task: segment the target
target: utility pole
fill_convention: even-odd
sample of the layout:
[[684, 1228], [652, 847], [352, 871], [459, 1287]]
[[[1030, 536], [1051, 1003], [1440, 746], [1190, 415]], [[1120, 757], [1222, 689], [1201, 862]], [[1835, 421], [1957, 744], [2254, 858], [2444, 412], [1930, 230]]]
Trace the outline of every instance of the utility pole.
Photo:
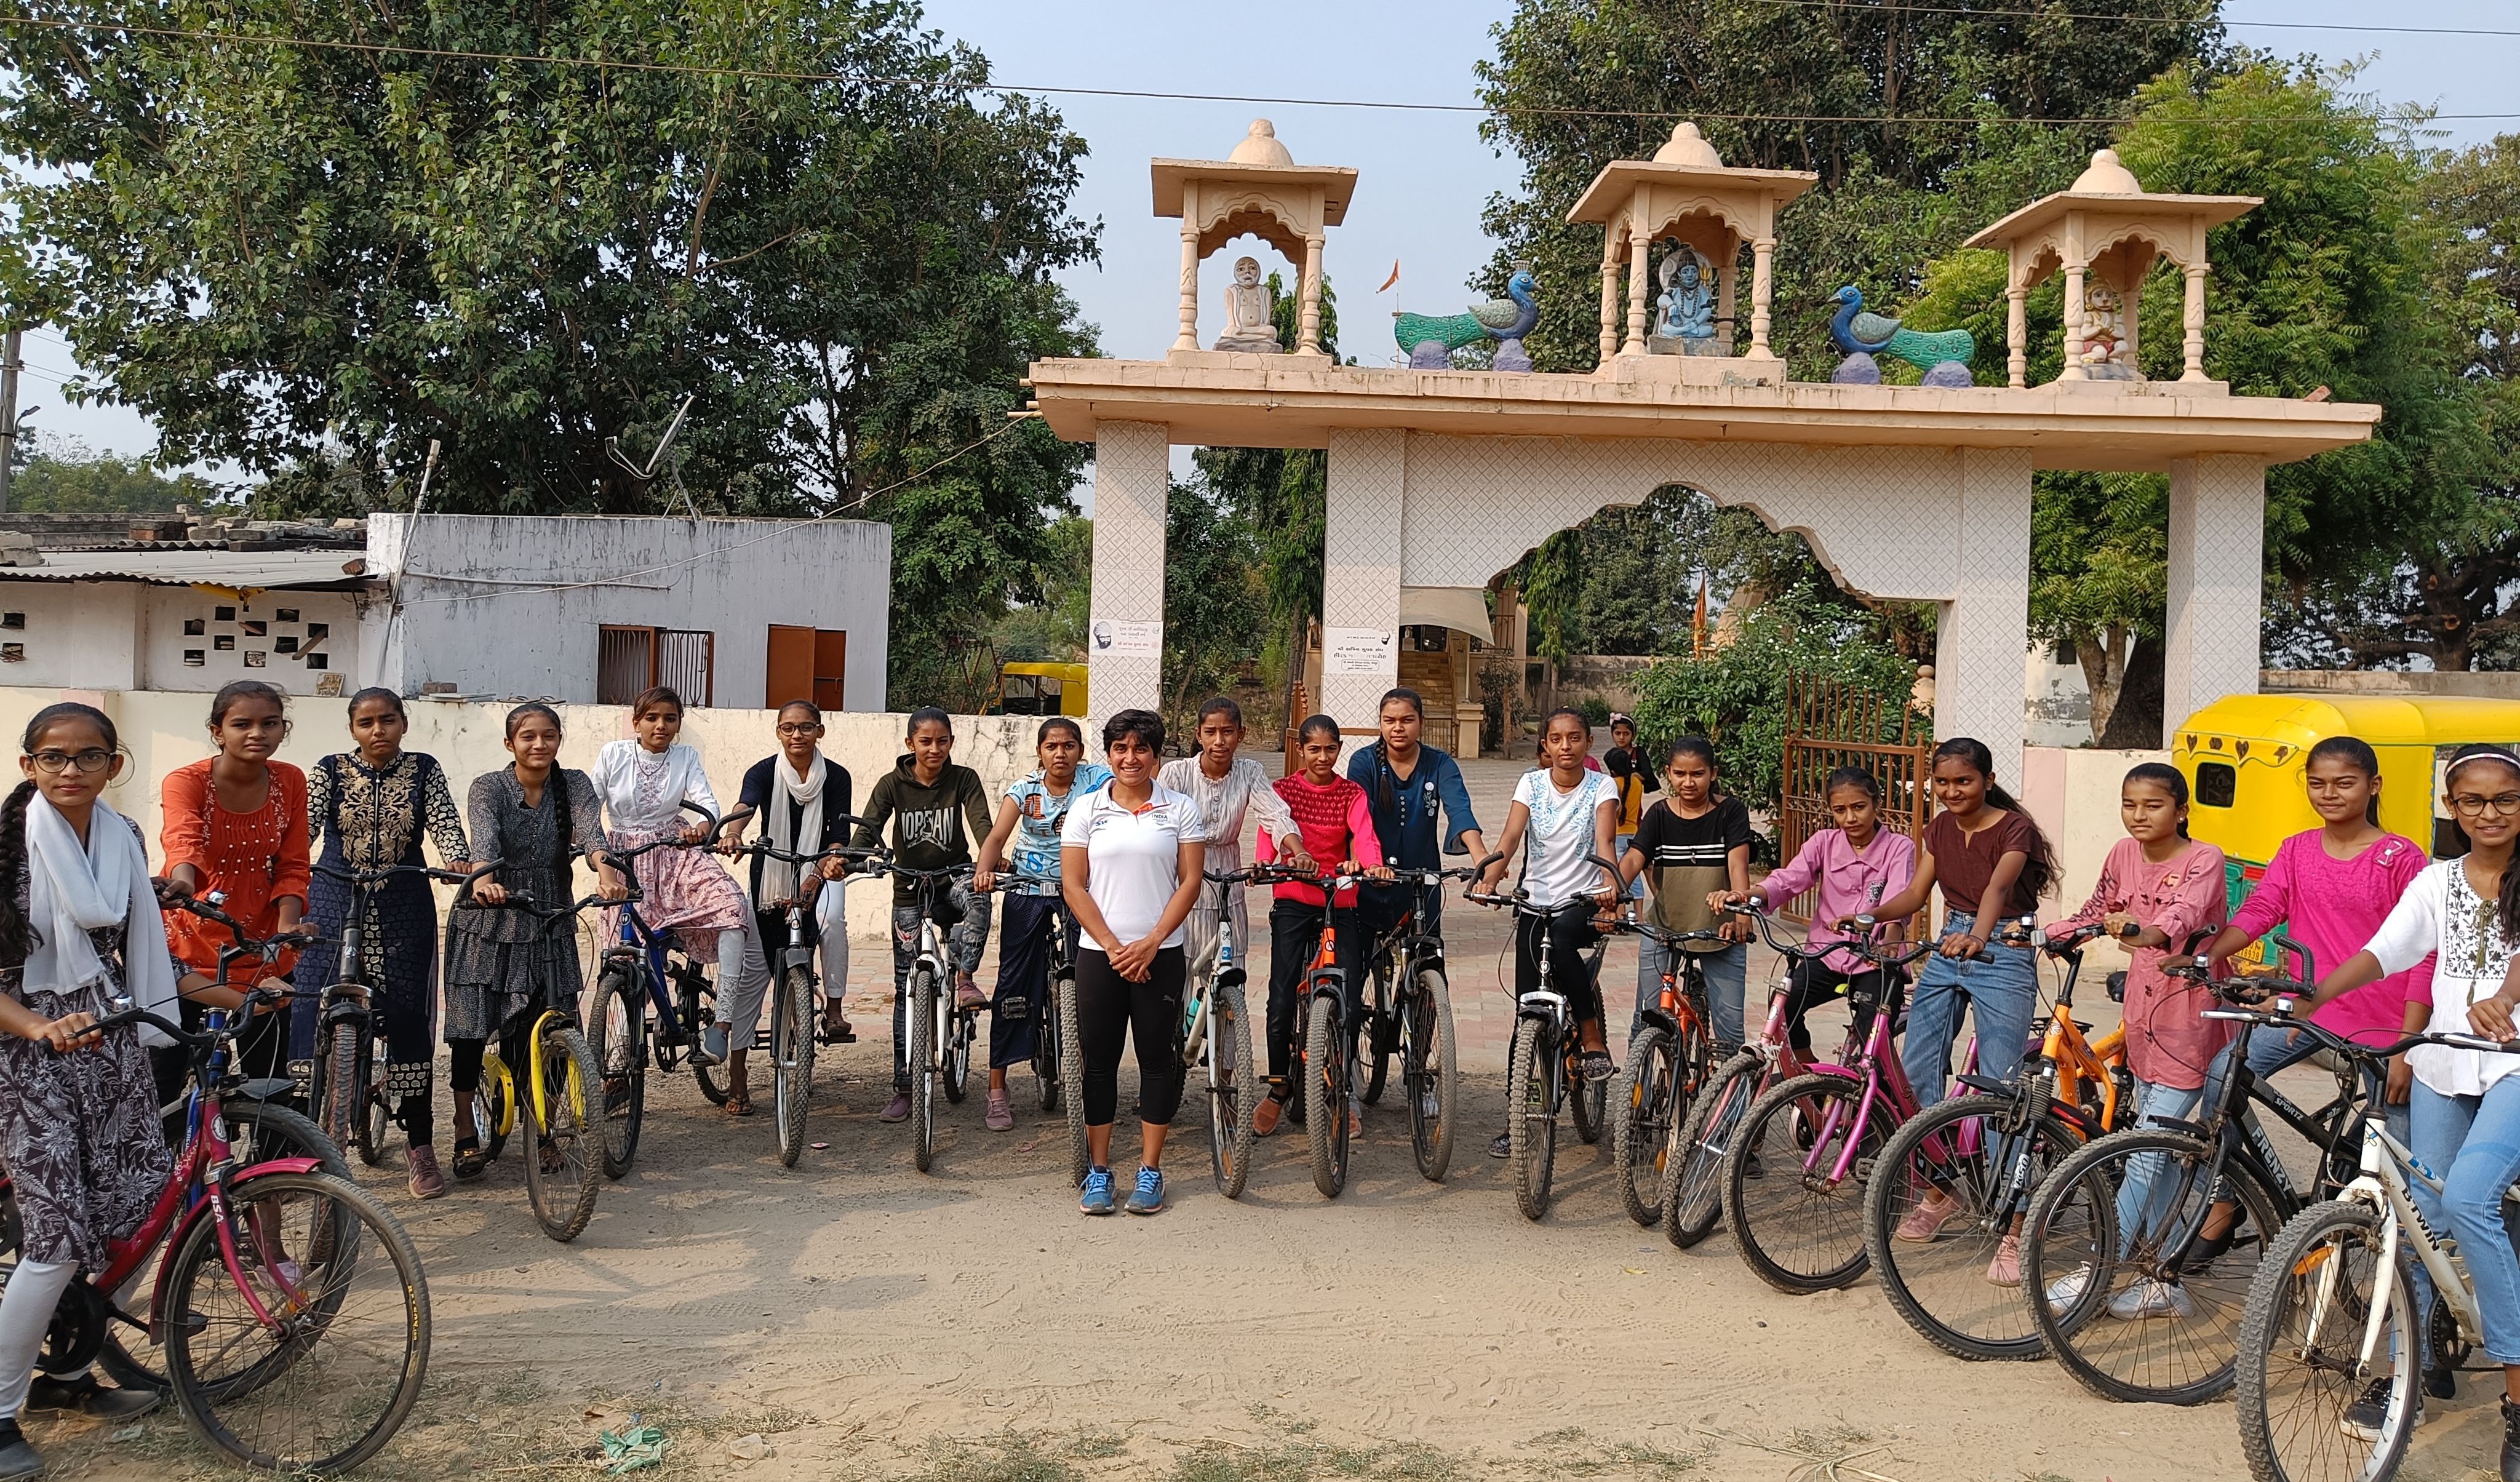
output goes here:
[[22, 331], [12, 326], [6, 333], [5, 341], [0, 341], [0, 514], [7, 514], [12, 472], [19, 431], [19, 401], [18, 392], [21, 365]]

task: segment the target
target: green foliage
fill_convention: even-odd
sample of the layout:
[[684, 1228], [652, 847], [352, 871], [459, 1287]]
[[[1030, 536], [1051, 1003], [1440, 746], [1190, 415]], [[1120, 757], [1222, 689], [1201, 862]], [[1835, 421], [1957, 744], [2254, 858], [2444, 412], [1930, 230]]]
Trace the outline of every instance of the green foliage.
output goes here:
[[1168, 496], [1164, 620], [1163, 709], [1168, 734], [1185, 741], [1194, 733], [1197, 705], [1229, 686], [1237, 672], [1259, 655], [1267, 634], [1255, 620], [1266, 603], [1257, 543], [1249, 526], [1193, 485], [1174, 483]]
[[1077, 661], [1084, 656], [1090, 614], [1092, 521], [1079, 515], [1068, 515], [1053, 522], [1045, 533], [1045, 554], [1037, 564], [1038, 596], [1034, 603], [1011, 608], [996, 624], [990, 638], [1001, 661]]
[[1563, 666], [1572, 655], [1568, 639], [1582, 594], [1584, 540], [1577, 530], [1569, 529], [1553, 533], [1523, 560], [1515, 578], [1530, 614], [1532, 652], [1549, 661]]
[[[16, 512], [74, 514], [112, 513], [167, 514], [184, 504], [203, 513], [217, 513], [225, 504], [228, 492], [196, 473], [165, 474], [151, 459], [99, 454], [74, 441], [46, 442], [34, 446], [15, 470], [9, 495], [10, 508]], [[20, 440], [33, 443], [31, 430]]]
[[1810, 585], [1799, 585], [1764, 603], [1746, 615], [1732, 641], [1700, 659], [1673, 658], [1638, 676], [1638, 729], [1650, 749], [1685, 735], [1703, 735], [1715, 743], [1724, 787], [1760, 808], [1779, 803], [1786, 688], [1790, 678], [1830, 680], [1857, 694], [1905, 701], [1914, 685], [1915, 666], [1876, 637], [1865, 615], [1831, 603]]

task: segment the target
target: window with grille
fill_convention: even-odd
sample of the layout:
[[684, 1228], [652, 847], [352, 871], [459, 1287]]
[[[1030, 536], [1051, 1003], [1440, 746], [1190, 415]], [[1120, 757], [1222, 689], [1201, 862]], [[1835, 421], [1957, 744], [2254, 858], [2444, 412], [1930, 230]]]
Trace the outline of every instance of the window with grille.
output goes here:
[[705, 630], [676, 630], [635, 625], [603, 625], [599, 635], [597, 703], [629, 704], [643, 691], [660, 685], [672, 687], [691, 707], [713, 705], [713, 633]]

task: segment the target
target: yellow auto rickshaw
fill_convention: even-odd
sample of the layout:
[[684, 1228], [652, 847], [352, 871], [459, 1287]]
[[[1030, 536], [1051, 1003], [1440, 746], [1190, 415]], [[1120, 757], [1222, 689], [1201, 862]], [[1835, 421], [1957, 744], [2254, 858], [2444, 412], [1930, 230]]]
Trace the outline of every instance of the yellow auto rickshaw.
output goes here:
[[1007, 715], [1082, 716], [1086, 713], [1088, 665], [1080, 662], [1024, 662], [1001, 663], [998, 678], [998, 695], [994, 712]]
[[2442, 800], [2441, 776], [2448, 757], [2460, 745], [2482, 741], [2520, 745], [2520, 701], [2462, 696], [2265, 694], [2228, 696], [2194, 713], [2173, 736], [2172, 757], [2191, 790], [2190, 833], [2225, 850], [2228, 899], [2233, 910], [2245, 899], [2284, 837], [2321, 826], [2308, 799], [2303, 776], [2309, 751], [2319, 741], [2339, 735], [2358, 737], [2373, 748], [2381, 767], [2380, 824], [2425, 846], [2437, 858], [2460, 850]]

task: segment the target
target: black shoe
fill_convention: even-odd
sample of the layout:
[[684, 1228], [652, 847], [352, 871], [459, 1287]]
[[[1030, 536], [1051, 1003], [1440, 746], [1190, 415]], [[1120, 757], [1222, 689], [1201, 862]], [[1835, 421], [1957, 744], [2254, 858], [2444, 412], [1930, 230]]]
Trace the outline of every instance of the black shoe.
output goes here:
[[[2340, 1429], [2345, 1435], [2368, 1444], [2378, 1444], [2387, 1416], [2389, 1396], [2395, 1382], [2394, 1377], [2384, 1376], [2372, 1380], [2365, 1388], [2361, 1398], [2346, 1409], [2340, 1421]], [[2408, 1430], [2423, 1423], [2426, 1417], [2422, 1395], [2417, 1393]]]
[[0, 1419], [0, 1482], [23, 1482], [44, 1475], [45, 1464], [41, 1457], [26, 1440], [15, 1418]]
[[75, 1413], [110, 1420], [134, 1419], [157, 1411], [163, 1402], [163, 1392], [146, 1388], [126, 1389], [102, 1387], [90, 1375], [82, 1374], [68, 1381], [40, 1375], [32, 1380], [24, 1410], [35, 1413]]
[[2499, 1455], [2499, 1476], [2502, 1482], [2520, 1482], [2520, 1407], [2506, 1396], [2500, 1402], [2500, 1412], [2504, 1433]]
[[2448, 1401], [2455, 1396], [2455, 1370], [2447, 1367], [2428, 1369], [2425, 1372], [2424, 1393], [2431, 1398]]
[[1488, 1145], [1488, 1152], [1491, 1157], [1501, 1159], [1509, 1158], [1511, 1153], [1510, 1132], [1498, 1133]]

